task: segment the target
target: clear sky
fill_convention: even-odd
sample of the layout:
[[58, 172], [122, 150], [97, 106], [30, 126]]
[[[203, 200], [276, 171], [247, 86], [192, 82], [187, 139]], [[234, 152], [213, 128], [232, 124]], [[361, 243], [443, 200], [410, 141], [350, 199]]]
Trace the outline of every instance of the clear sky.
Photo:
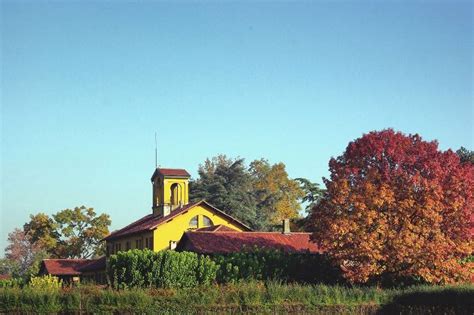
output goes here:
[[83, 204], [111, 214], [113, 230], [151, 212], [151, 177], [154, 167], [154, 132], [158, 133], [159, 164], [168, 167], [185, 168], [195, 177], [198, 166], [205, 158], [222, 153], [251, 160], [263, 157], [273, 162], [284, 162], [291, 177], [305, 177], [318, 182], [328, 174], [327, 165], [329, 158], [341, 154], [348, 142], [369, 131], [391, 127], [407, 133], [418, 133], [428, 140], [438, 139], [441, 149], [473, 148], [473, 2], [445, 1], [269, 2], [110, 2], [49, 2], [1, 1], [1, 198], [0, 253], [5, 246], [7, 233], [27, 221], [29, 214], [41, 211], [49, 213]]

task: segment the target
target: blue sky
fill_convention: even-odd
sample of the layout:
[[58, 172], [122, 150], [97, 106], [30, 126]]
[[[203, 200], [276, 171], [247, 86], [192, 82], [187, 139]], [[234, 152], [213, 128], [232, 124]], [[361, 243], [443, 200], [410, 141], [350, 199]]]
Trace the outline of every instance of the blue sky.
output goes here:
[[473, 5], [471, 1], [315, 2], [147, 2], [25, 2], [1, 1], [1, 205], [0, 248], [5, 248], [7, 233], [27, 221], [29, 214], [41, 211], [49, 213], [83, 204], [111, 214], [113, 230], [151, 212], [151, 184], [149, 180], [154, 168], [154, 132], [158, 132], [159, 162], [162, 166], [187, 168], [195, 177], [199, 163], [220, 153], [252, 159], [264, 157], [273, 162], [284, 161], [291, 177], [305, 177], [318, 182], [326, 175], [329, 157], [341, 154], [348, 142], [369, 131], [391, 127], [407, 133], [418, 133], [428, 140], [438, 139], [441, 149], [465, 147], [473, 149]]

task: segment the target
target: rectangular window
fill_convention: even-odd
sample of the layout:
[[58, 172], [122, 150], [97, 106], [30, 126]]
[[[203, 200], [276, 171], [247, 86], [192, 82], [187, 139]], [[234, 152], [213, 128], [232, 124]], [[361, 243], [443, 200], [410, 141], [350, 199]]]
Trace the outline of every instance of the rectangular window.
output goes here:
[[131, 249], [131, 246], [130, 241], [126, 241], [126, 249], [127, 251]]
[[149, 240], [147, 237], [145, 240], [145, 248], [149, 248]]
[[142, 249], [143, 249], [143, 241], [141, 238], [139, 241], [139, 248]]
[[137, 238], [136, 243], [136, 247], [134, 248], [139, 249], [139, 241]]

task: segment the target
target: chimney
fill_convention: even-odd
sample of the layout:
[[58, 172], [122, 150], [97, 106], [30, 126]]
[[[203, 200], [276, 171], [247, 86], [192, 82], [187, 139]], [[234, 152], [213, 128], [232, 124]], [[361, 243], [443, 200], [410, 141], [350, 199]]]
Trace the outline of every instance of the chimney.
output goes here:
[[282, 233], [285, 234], [289, 234], [291, 233], [290, 228], [290, 223], [289, 219], [284, 219], [283, 222], [283, 228]]
[[177, 245], [177, 242], [172, 240], [169, 242], [169, 249], [172, 250], [176, 249]]

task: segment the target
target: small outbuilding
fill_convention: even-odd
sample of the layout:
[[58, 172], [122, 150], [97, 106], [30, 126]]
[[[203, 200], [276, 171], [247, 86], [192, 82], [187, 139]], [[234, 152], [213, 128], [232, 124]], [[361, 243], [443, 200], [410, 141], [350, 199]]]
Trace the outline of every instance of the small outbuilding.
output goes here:
[[97, 259], [44, 259], [41, 264], [39, 275], [52, 275], [57, 277], [67, 283], [71, 283], [90, 280], [96, 283], [106, 283], [106, 260], [105, 256]]

